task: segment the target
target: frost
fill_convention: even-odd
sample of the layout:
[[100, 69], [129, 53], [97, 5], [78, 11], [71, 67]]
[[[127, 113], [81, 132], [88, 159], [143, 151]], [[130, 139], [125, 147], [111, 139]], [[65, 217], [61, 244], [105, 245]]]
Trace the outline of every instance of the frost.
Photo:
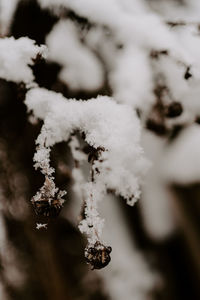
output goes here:
[[82, 233], [86, 233], [89, 237], [88, 241], [90, 245], [94, 245], [97, 242], [101, 240], [102, 230], [103, 230], [104, 220], [100, 218], [98, 211], [98, 208], [97, 203], [102, 200], [102, 197], [105, 197], [104, 193], [103, 193], [98, 184], [94, 183], [90, 182], [92, 183], [86, 183], [84, 186], [84, 192], [83, 196], [85, 200], [85, 208], [84, 212], [85, 214], [85, 219], [83, 219], [80, 223], [79, 228]]
[[47, 225], [49, 225], [47, 223], [41, 224], [43, 223], [37, 223], [36, 225], [36, 229], [38, 229], [38, 230], [42, 228], [47, 229]]
[[34, 64], [33, 58], [34, 60], [38, 54], [39, 55], [45, 58], [47, 53], [46, 47], [44, 45], [40, 46], [35, 45], [35, 41], [32, 40], [26, 37], [22, 37], [18, 39], [15, 39], [12, 37], [8, 38], [0, 38], [0, 77], [8, 81], [13, 81], [18, 83], [23, 82], [27, 85], [33, 84], [34, 77], [30, 65]]

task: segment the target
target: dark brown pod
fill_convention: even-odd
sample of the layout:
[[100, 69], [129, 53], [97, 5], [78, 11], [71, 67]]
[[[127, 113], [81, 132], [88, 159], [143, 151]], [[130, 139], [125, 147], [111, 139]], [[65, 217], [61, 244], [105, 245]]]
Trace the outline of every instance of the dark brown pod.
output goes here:
[[165, 112], [165, 116], [169, 118], [173, 118], [177, 117], [181, 115], [183, 111], [182, 105], [178, 102], [172, 102], [171, 104], [167, 106]]
[[151, 131], [152, 131], [158, 135], [162, 136], [166, 134], [167, 132], [167, 128], [165, 126], [164, 122], [160, 120], [156, 120], [152, 118], [151, 118], [147, 120], [146, 124], [146, 128], [150, 130]]
[[57, 217], [59, 214], [62, 208], [62, 206], [59, 200], [55, 199], [55, 200], [48, 201], [47, 199], [40, 199], [38, 200], [33, 200], [32, 203], [36, 214], [40, 216], [51, 217]]
[[192, 75], [190, 71], [190, 67], [187, 67], [186, 71], [184, 75], [184, 79], [187, 80], [192, 77]]
[[92, 269], [101, 269], [107, 266], [111, 260], [110, 254], [112, 250], [112, 248], [108, 246], [109, 247], [105, 246], [99, 242], [96, 242], [94, 246], [92, 247], [86, 248], [85, 253], [86, 262], [92, 266]]

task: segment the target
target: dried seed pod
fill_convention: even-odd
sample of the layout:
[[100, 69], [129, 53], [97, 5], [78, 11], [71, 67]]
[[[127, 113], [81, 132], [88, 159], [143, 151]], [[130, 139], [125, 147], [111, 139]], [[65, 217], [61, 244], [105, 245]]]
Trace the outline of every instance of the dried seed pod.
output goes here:
[[192, 77], [192, 75], [190, 71], [190, 67], [187, 67], [186, 71], [184, 75], [184, 79], [187, 80]]
[[101, 147], [95, 148], [89, 145], [86, 146], [82, 149], [85, 154], [88, 154], [88, 162], [90, 162], [98, 159], [99, 158], [99, 154], [104, 151], [105, 151], [105, 148]]
[[164, 55], [165, 56], [169, 55], [168, 50], [164, 50], [166, 49], [158, 51], [156, 50], [152, 50], [150, 53], [150, 57], [154, 59], [159, 59], [160, 57], [160, 56]]
[[35, 210], [35, 213], [38, 215], [48, 217], [54, 217], [58, 216], [60, 212], [64, 202], [64, 199], [61, 198], [67, 193], [64, 191], [59, 191], [56, 187], [52, 177], [47, 176], [46, 175], [44, 184], [37, 193], [32, 199], [31, 201]]
[[173, 118], [177, 117], [181, 115], [183, 111], [182, 105], [178, 102], [173, 102], [165, 108], [165, 116], [169, 118]]
[[49, 200], [45, 198], [41, 198], [37, 200], [34, 200], [33, 198], [32, 203], [36, 214], [40, 216], [51, 217], [57, 217], [59, 214], [62, 208], [62, 205], [60, 201], [61, 200], [55, 199], [49, 201]]
[[111, 259], [110, 254], [112, 250], [113, 249], [109, 246], [105, 246], [99, 242], [96, 242], [94, 246], [92, 247], [86, 248], [85, 253], [86, 262], [92, 266], [92, 270], [95, 269], [101, 269], [108, 265]]

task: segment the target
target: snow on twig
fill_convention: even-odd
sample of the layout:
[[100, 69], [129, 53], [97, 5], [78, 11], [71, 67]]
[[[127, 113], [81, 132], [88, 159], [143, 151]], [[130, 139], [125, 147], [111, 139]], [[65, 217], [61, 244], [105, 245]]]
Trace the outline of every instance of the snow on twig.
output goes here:
[[[117, 104], [110, 98], [105, 96], [100, 96], [95, 99], [87, 101], [77, 101], [65, 98], [60, 94], [40, 88], [34, 88], [28, 92], [25, 102], [28, 108], [37, 117], [44, 120], [44, 124], [36, 142], [39, 147], [34, 157], [37, 169], [39, 167], [44, 174], [47, 173], [50, 177], [53, 171], [49, 164], [49, 160], [50, 148], [57, 143], [63, 141], [68, 141], [71, 134], [75, 131], [79, 131], [85, 134], [85, 141], [91, 146], [98, 151], [98, 157], [92, 162], [92, 172], [93, 176], [92, 181], [85, 184], [83, 190], [84, 197], [86, 205], [85, 212], [86, 218], [81, 222], [80, 227], [81, 231], [87, 233], [89, 237], [89, 243], [93, 244], [100, 238], [103, 225], [103, 221], [98, 217], [97, 204], [104, 196], [107, 190], [111, 190], [125, 198], [128, 204], [133, 205], [140, 195], [140, 184], [148, 165], [147, 160], [144, 158], [142, 149], [140, 146], [140, 124], [136, 114], [125, 105]], [[72, 151], [75, 157], [77, 153]]]

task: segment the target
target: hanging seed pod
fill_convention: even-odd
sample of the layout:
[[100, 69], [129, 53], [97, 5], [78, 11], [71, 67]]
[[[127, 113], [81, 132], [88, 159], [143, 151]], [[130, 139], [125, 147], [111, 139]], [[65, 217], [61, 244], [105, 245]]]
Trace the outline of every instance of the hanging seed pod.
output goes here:
[[59, 214], [62, 208], [62, 204], [61, 204], [60, 200], [56, 199], [50, 200], [43, 198], [38, 199], [40, 200], [34, 200], [33, 198], [32, 203], [36, 214], [40, 216], [51, 217], [57, 217]]
[[113, 249], [109, 246], [107, 247], [100, 243], [101, 242], [96, 242], [94, 246], [92, 247], [86, 248], [85, 253], [86, 262], [92, 266], [92, 270], [95, 269], [101, 269], [108, 265], [111, 259], [110, 254], [112, 250]]
[[183, 111], [182, 105], [178, 102], [173, 102], [165, 108], [165, 116], [169, 118], [173, 118], [177, 117], [181, 115]]
[[187, 67], [186, 71], [184, 75], [184, 79], [187, 80], [192, 77], [192, 75], [190, 71], [190, 67]]
[[56, 188], [54, 183], [53, 178], [47, 176], [46, 175], [44, 184], [34, 197], [33, 197], [31, 201], [33, 205], [36, 214], [40, 216], [51, 217], [57, 217], [59, 214], [63, 205], [64, 201], [62, 198], [66, 193], [65, 191], [60, 191]]

